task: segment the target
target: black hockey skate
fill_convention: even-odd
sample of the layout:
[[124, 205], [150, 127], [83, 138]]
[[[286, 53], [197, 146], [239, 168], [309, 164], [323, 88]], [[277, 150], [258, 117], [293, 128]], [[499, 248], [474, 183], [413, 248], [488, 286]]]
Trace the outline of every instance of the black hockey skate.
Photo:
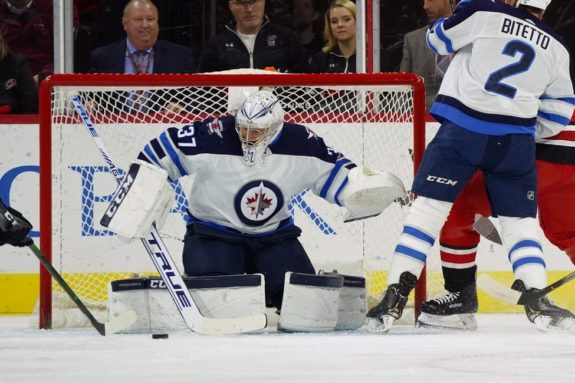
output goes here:
[[450, 292], [443, 296], [424, 302], [421, 306], [421, 312], [417, 322], [418, 326], [426, 327], [452, 329], [473, 330], [477, 329], [477, 324], [475, 314], [478, 310], [478, 303], [476, 285], [472, 284], [460, 291], [454, 292]]
[[406, 305], [410, 293], [413, 289], [417, 281], [417, 277], [409, 272], [403, 272], [400, 277], [399, 284], [393, 284], [388, 286], [381, 302], [368, 311], [367, 316], [368, 321], [367, 328], [370, 332], [384, 333], [388, 332], [395, 320], [400, 318]]
[[[524, 305], [525, 312], [530, 322], [534, 323], [537, 328], [544, 331], [553, 330], [562, 330], [575, 331], [575, 315], [568, 310], [559, 307], [551, 300], [546, 296], [530, 300], [528, 298]], [[512, 284], [512, 289], [522, 292], [532, 293], [536, 293], [540, 290], [535, 288], [526, 289], [522, 280], [517, 280]]]

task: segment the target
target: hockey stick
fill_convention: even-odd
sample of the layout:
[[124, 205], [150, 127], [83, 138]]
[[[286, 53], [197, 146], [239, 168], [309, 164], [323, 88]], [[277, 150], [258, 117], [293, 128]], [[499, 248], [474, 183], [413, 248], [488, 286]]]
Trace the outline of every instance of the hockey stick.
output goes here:
[[575, 271], [574, 271], [537, 292], [522, 292], [513, 290], [495, 279], [489, 275], [485, 274], [479, 275], [477, 282], [478, 286], [487, 293], [507, 303], [523, 305], [534, 300], [536, 300], [550, 293], [550, 292], [563, 285], [575, 278]]
[[97, 320], [85, 305], [60, 275], [33, 241], [28, 246], [44, 267], [49, 273], [58, 283], [76, 305], [81, 312], [86, 316], [94, 328], [103, 336], [113, 334], [129, 327], [137, 320], [137, 314], [132, 310], [121, 313], [118, 317], [114, 318], [107, 322], [102, 323]]
[[[119, 331], [127, 328], [136, 321], [138, 315], [133, 311], [128, 311], [123, 313], [117, 317], [107, 322], [102, 323], [98, 321], [49, 261], [30, 237], [26, 237], [22, 243], [30, 248], [40, 262], [48, 272], [58, 283], [76, 305], [81, 312], [85, 315], [93, 326], [98, 332], [102, 336], [113, 334]], [[0, 202], [0, 227], [4, 230], [8, 230], [14, 222], [14, 218], [6, 208]]]
[[480, 216], [473, 225], [473, 229], [479, 234], [489, 240], [497, 244], [502, 245], [502, 240], [500, 235], [497, 229], [493, 223], [488, 217]]
[[[231, 334], [257, 331], [264, 329], [267, 323], [267, 316], [263, 314], [232, 318], [209, 318], [202, 315], [192, 298], [169, 252], [156, 228], [152, 225], [152, 230], [146, 237], [141, 240], [151, 259], [166, 285], [171, 296], [187, 326], [193, 331], [200, 334]], [[110, 173], [114, 176], [117, 182], [121, 185], [122, 179], [119, 170], [113, 162], [105, 146], [78, 97], [73, 95], [72, 101], [76, 110], [109, 168]]]

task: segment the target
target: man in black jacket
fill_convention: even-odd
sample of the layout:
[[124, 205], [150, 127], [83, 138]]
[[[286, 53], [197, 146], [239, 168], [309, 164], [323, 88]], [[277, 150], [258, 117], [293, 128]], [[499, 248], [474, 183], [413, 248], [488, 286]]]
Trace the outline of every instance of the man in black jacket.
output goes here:
[[272, 67], [281, 72], [303, 73], [307, 71], [305, 56], [302, 48], [294, 32], [288, 29], [270, 22], [264, 14], [265, 6], [265, 0], [229, 0], [229, 7], [234, 17], [235, 22], [227, 26], [225, 31], [218, 35], [204, 47], [200, 60], [198, 71], [205, 72], [220, 71], [241, 68], [251, 68], [264, 69], [268, 67]]

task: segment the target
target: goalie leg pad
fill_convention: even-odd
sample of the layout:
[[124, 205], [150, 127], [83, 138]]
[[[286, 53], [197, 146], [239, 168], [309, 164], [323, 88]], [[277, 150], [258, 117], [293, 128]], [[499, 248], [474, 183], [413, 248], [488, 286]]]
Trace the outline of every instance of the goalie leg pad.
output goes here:
[[325, 275], [340, 276], [344, 278], [343, 286], [340, 291], [338, 309], [337, 323], [335, 329], [337, 331], [351, 331], [361, 328], [365, 323], [367, 308], [366, 291], [365, 289], [366, 283], [363, 277], [339, 274], [335, 272], [331, 273], [320, 271], [319, 275]]
[[348, 183], [342, 192], [341, 200], [342, 204], [347, 210], [344, 220], [346, 222], [378, 215], [395, 200], [406, 196], [405, 188], [402, 181], [396, 176], [388, 172], [371, 170], [364, 167], [358, 167], [351, 169], [348, 175]]
[[[123, 332], [128, 333], [146, 333], [184, 331], [188, 329], [179, 312], [173, 302], [162, 279], [158, 277], [130, 278], [129, 279], [114, 281], [109, 285], [108, 313], [111, 318], [123, 312], [131, 310], [136, 312], [138, 317], [135, 323]], [[185, 277], [184, 280], [194, 301], [203, 315], [210, 318], [233, 318], [261, 314], [265, 314], [265, 285], [263, 275], [259, 274], [240, 275]]]
[[285, 275], [283, 299], [277, 330], [291, 332], [319, 332], [334, 331], [338, 318], [338, 308], [340, 292], [344, 282], [344, 278], [338, 275], [318, 275], [287, 272]]
[[138, 160], [131, 164], [128, 172], [114, 195], [110, 204], [100, 222], [102, 226], [106, 227], [119, 235], [128, 239], [140, 238], [151, 232], [152, 224], [156, 221], [156, 227], [160, 228], [163, 224], [172, 204], [174, 192], [169, 183], [166, 171], [144, 161]]

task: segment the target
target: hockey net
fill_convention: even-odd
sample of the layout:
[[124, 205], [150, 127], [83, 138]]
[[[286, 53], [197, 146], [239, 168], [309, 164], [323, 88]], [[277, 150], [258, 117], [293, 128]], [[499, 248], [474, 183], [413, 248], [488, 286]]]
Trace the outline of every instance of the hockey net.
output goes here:
[[[43, 82], [41, 89], [41, 163], [41, 248], [79, 297], [93, 309], [105, 312], [109, 281], [137, 275], [158, 275], [139, 240], [126, 245], [98, 223], [116, 187], [115, 180], [72, 104], [72, 97], [79, 98], [118, 168], [125, 169], [147, 142], [169, 126], [183, 126], [195, 120], [225, 115], [238, 106], [245, 93], [263, 86], [273, 88], [286, 112], [286, 120], [306, 125], [324, 138], [328, 144], [359, 164], [392, 172], [402, 179], [407, 188], [411, 186], [415, 167], [421, 158], [425, 145], [425, 99], [422, 81], [413, 74], [286, 75], [243, 71], [239, 73], [183, 75], [53, 75]], [[291, 202], [296, 223], [303, 231], [301, 240], [317, 269], [367, 277], [369, 305], [377, 301], [385, 287], [386, 272], [406, 213], [408, 200], [394, 203], [379, 217], [343, 224], [344, 210], [307, 192], [293, 198]], [[174, 185], [177, 197], [167, 223], [160, 231], [173, 257], [180, 264], [187, 200], [186, 195], [194, 176], [179, 180]], [[41, 328], [65, 326], [67, 321], [58, 318], [59, 313], [74, 306], [65, 299], [59, 286], [42, 270], [38, 311]], [[416, 303], [424, 299], [426, 283], [420, 283], [416, 293]]]

